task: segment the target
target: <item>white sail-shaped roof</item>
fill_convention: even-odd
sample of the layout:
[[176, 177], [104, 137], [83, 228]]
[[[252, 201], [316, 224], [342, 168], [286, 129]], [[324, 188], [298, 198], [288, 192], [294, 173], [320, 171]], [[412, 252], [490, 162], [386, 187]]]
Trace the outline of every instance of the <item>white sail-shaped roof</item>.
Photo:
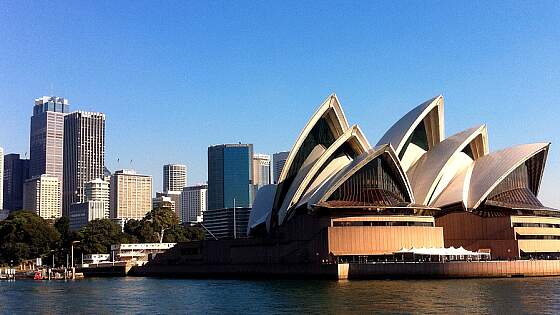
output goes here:
[[288, 213], [291, 208], [296, 205], [312, 181], [316, 178], [320, 171], [324, 171], [327, 166], [325, 163], [332, 162], [335, 157], [333, 155], [341, 149], [343, 145], [348, 145], [347, 149], [353, 151], [350, 153], [354, 156], [359, 156], [371, 148], [369, 143], [358, 126], [355, 125], [350, 128], [341, 136], [325, 151], [321, 155], [310, 168], [302, 168], [294, 180], [293, 180], [290, 188], [285, 196], [284, 200], [278, 212], [279, 223], [282, 224]]
[[257, 194], [251, 210], [248, 225], [247, 233], [250, 234], [254, 228], [258, 226], [266, 223], [267, 231], [269, 227], [272, 209], [276, 187], [275, 183], [270, 185], [266, 185], [260, 188], [257, 192]]
[[337, 96], [333, 93], [322, 103], [302, 130], [288, 156], [278, 180], [278, 185], [275, 200], [275, 209], [279, 209], [287, 192], [290, 188], [292, 183], [303, 164], [307, 160], [309, 155], [317, 145], [321, 145], [326, 148], [336, 141], [349, 127], [347, 120], [344, 114]]
[[[444, 103], [443, 96], [439, 95], [421, 104], [409, 112], [393, 125], [383, 136], [376, 145], [389, 144], [394, 148], [397, 155], [400, 159], [403, 167], [405, 171], [417, 161], [420, 156], [438, 143], [445, 137], [444, 132]], [[414, 132], [423, 125], [423, 130], [418, 130], [419, 134], [426, 138], [426, 144], [428, 148], [423, 148], [411, 142]]]
[[450, 137], [437, 144], [417, 161], [414, 166], [410, 168], [407, 174], [410, 181], [415, 198], [418, 203], [426, 205], [432, 205], [434, 199], [450, 184], [457, 174], [467, 169], [475, 160], [488, 153], [488, 145], [487, 130], [485, 125], [481, 125], [461, 132]]
[[475, 162], [470, 176], [470, 180], [466, 205], [467, 209], [477, 209], [498, 184], [499, 184], [512, 172], [518, 167], [532, 158], [541, 158], [539, 169], [531, 171], [535, 173], [528, 176], [537, 179], [536, 184], [532, 189], [535, 196], [537, 195], [544, 170], [547, 155], [550, 143], [535, 143], [516, 146], [492, 153], [481, 158]]

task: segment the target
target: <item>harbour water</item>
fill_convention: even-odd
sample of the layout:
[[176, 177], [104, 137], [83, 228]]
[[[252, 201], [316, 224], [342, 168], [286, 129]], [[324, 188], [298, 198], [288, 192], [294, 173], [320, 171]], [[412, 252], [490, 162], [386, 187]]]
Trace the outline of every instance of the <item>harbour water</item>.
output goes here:
[[0, 314], [26, 313], [115, 314], [147, 313], [158, 314], [182, 313], [243, 314], [297, 313], [329, 314], [336, 313], [412, 313], [527, 314], [560, 314], [560, 278], [489, 279], [455, 280], [359, 281], [308, 281], [278, 280], [272, 281], [198, 280], [141, 278], [94, 278], [77, 281], [0, 281]]

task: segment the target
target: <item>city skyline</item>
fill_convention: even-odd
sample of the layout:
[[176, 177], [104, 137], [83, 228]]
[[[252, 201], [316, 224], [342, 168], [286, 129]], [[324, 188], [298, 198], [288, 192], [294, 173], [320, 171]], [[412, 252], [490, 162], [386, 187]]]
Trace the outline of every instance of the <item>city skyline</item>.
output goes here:
[[[154, 177], [154, 191], [161, 191], [161, 166], [170, 163], [184, 163], [189, 169], [189, 181], [193, 184], [206, 182], [206, 152], [209, 145], [220, 143], [253, 143], [256, 151], [268, 154], [289, 150], [297, 128], [312, 111], [317, 99], [335, 91], [350, 113], [361, 113], [367, 117], [349, 116], [350, 124], [360, 120], [364, 134], [376, 140], [398, 117], [395, 113], [417, 105], [417, 101], [442, 93], [449, 102], [447, 135], [483, 123], [490, 125], [493, 141], [489, 151], [496, 151], [514, 143], [527, 143], [551, 140], [552, 145], [541, 193], [542, 200], [553, 207], [560, 207], [560, 196], [554, 192], [560, 183], [560, 129], [556, 123], [560, 115], [560, 101], [557, 44], [560, 26], [554, 17], [560, 13], [557, 6], [541, 3], [532, 6], [495, 4], [484, 10], [473, 4], [411, 6], [399, 4], [383, 4], [369, 8], [307, 4], [263, 5], [253, 4], [241, 12], [235, 4], [212, 4], [209, 9], [200, 4], [153, 7], [145, 3], [125, 12], [120, 4], [90, 4], [90, 10], [77, 10], [77, 5], [10, 3], [0, 14], [5, 17], [0, 23], [6, 34], [1, 52], [6, 58], [1, 61], [0, 88], [7, 103], [0, 107], [0, 117], [10, 117], [0, 127], [0, 144], [6, 154], [19, 153], [23, 159], [29, 156], [29, 123], [34, 99], [45, 94], [68, 98], [73, 109], [97, 111], [107, 114], [107, 167], [111, 170], [132, 168]], [[53, 26], [35, 22], [48, 8], [70, 17]], [[64, 50], [30, 54], [35, 45], [50, 46], [53, 42], [68, 45]], [[143, 24], [148, 11], [163, 21], [154, 29]], [[58, 74], [47, 79], [36, 75], [38, 68]], [[336, 22], [324, 23], [318, 18], [330, 15], [340, 17]], [[304, 16], [288, 14], [295, 8], [311, 12]], [[95, 11], [108, 17], [103, 21], [89, 18]], [[389, 118], [381, 124], [375, 121], [375, 112]], [[188, 18], [169, 13], [182, 10]], [[120, 20], [111, 17], [126, 12]], [[83, 39], [79, 34], [91, 34]]]

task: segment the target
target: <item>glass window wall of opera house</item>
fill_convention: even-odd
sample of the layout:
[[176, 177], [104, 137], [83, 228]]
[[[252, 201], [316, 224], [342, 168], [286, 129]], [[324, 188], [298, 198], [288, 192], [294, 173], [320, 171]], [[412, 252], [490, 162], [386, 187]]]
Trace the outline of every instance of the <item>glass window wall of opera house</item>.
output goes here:
[[366, 257], [370, 259], [393, 257], [404, 249], [461, 247], [468, 251], [490, 253], [493, 259], [560, 258], [560, 211], [545, 206], [537, 199], [550, 143], [538, 143], [519, 145], [494, 152], [490, 152], [486, 125], [479, 125], [446, 138], [444, 124], [444, 100], [442, 96], [435, 97], [414, 108], [389, 128], [373, 147], [358, 126], [349, 124], [336, 95], [332, 94], [321, 104], [300, 133], [287, 158], [277, 184], [265, 186], [258, 191], [250, 216], [245, 247], [239, 247], [231, 258], [272, 263], [332, 262]]

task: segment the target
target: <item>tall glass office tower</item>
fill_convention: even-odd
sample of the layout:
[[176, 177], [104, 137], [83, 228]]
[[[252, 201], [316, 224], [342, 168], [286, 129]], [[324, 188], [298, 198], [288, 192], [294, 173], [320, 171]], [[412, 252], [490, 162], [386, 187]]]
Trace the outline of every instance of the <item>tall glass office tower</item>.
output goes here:
[[253, 144], [222, 144], [208, 147], [208, 209], [213, 209], [232, 208], [235, 200], [235, 207], [251, 207], [253, 198]]

